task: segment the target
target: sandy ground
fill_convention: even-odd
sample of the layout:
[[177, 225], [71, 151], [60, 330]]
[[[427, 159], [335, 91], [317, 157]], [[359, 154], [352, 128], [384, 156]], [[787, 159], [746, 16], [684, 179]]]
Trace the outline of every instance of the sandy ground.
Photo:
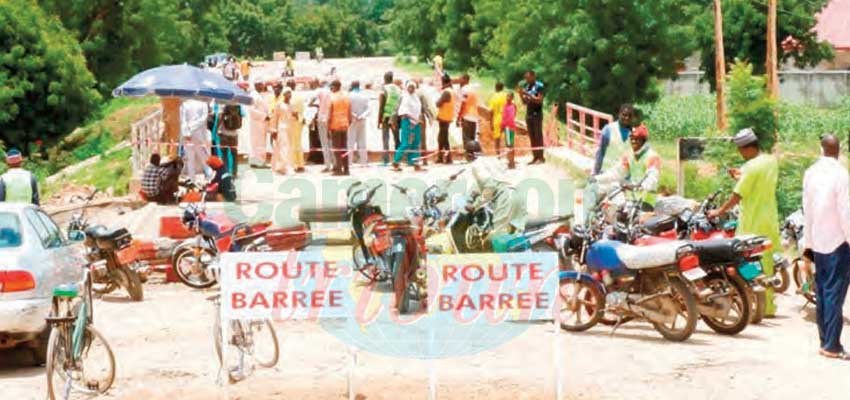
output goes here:
[[[850, 390], [850, 363], [825, 360], [816, 354], [818, 343], [813, 307], [792, 293], [778, 297], [779, 316], [733, 337], [719, 336], [702, 324], [688, 342], [680, 344], [667, 343], [647, 323], [630, 323], [613, 332], [602, 325], [580, 334], [557, 333], [547, 324], [531, 324], [523, 335], [495, 349], [474, 356], [434, 361], [408, 360], [359, 352], [356, 366], [349, 370], [350, 352], [347, 346], [317, 325], [305, 322], [276, 323], [282, 350], [281, 360], [274, 369], [257, 369], [248, 379], [229, 387], [219, 386], [217, 361], [214, 356], [211, 332], [215, 308], [205, 299], [216, 290], [197, 291], [178, 284], [165, 284], [155, 281], [146, 285], [145, 302], [129, 303], [119, 295], [96, 300], [96, 326], [106, 336], [117, 358], [117, 379], [105, 399], [346, 399], [349, 371], [353, 371], [352, 385], [358, 399], [428, 399], [429, 371], [434, 371], [438, 399], [531, 399], [554, 398], [556, 375], [562, 383], [565, 399], [843, 399]], [[425, 173], [396, 173], [374, 166], [368, 168], [352, 167], [352, 178], [320, 177], [313, 166], [308, 174], [284, 177], [271, 174], [267, 169], [244, 172], [238, 184], [243, 204], [222, 210], [242, 219], [272, 219], [280, 225], [293, 221], [300, 206], [342, 204], [343, 190], [355, 180], [420, 186], [446, 177], [461, 167], [432, 167]], [[526, 185], [529, 195], [529, 213], [541, 215], [571, 211], [571, 185], [558, 170], [547, 165], [517, 170], [504, 176], [505, 180]], [[43, 399], [45, 395], [44, 369], [24, 367], [26, 354], [0, 351], [0, 399]], [[180, 215], [177, 208], [149, 207], [141, 210], [92, 214], [93, 220], [113, 225], [129, 226], [136, 237], [156, 236], [158, 215]], [[378, 79], [393, 62], [389, 59], [332, 61], [341, 74], [366, 71], [369, 79]], [[377, 195], [378, 202], [391, 213], [401, 212], [406, 205], [404, 198], [385, 189]], [[471, 181], [468, 176], [455, 187], [460, 194]], [[209, 205], [211, 211], [222, 211], [221, 205]], [[555, 355], [561, 363], [560, 374], [556, 370]], [[844, 343], [850, 343], [850, 333], [844, 333]], [[329, 69], [329, 64], [310, 68]]]
[[[767, 399], [842, 399], [850, 387], [850, 363], [830, 361], [816, 355], [817, 337], [811, 305], [801, 309], [802, 300], [794, 295], [779, 296], [780, 316], [731, 338], [717, 335], [700, 323], [697, 333], [685, 344], [666, 343], [647, 323], [628, 323], [611, 335], [609, 328], [597, 327], [581, 334], [562, 333], [555, 339], [551, 325], [533, 325], [520, 337], [496, 349], [475, 356], [429, 362], [359, 353], [352, 381], [358, 399], [427, 399], [429, 370], [435, 368], [438, 398], [452, 399], [530, 399], [553, 398], [555, 340], [559, 341], [562, 366], [561, 378], [566, 399]], [[119, 295], [96, 301], [97, 325], [114, 349], [118, 367], [116, 383], [104, 399], [199, 399], [228, 398], [253, 399], [342, 399], [347, 397], [348, 347], [313, 323], [287, 322], [276, 324], [282, 347], [281, 362], [273, 369], [257, 369], [248, 379], [228, 388], [217, 386], [217, 366], [210, 333], [214, 309], [205, 299], [212, 291], [194, 291], [178, 284], [148, 284], [143, 304], [127, 304]], [[20, 354], [1, 352], [0, 385], [3, 399], [42, 399], [44, 395], [44, 369], [17, 367], [13, 360]], [[847, 344], [850, 333], [843, 336]]]

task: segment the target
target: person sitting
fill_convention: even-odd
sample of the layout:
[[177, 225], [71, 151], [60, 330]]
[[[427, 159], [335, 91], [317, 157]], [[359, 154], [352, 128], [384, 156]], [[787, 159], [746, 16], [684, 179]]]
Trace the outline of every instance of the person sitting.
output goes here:
[[222, 201], [231, 202], [235, 201], [237, 197], [232, 175], [227, 169], [222, 160], [216, 156], [212, 156], [207, 159], [206, 165], [211, 168], [214, 174], [213, 178], [206, 187], [207, 197], [213, 201]]
[[661, 157], [648, 145], [649, 133], [645, 125], [640, 125], [631, 131], [629, 139], [631, 147], [628, 152], [621, 156], [621, 162], [603, 173], [590, 178], [601, 184], [609, 184], [625, 180], [635, 189], [644, 193], [644, 201], [649, 206], [654, 206], [660, 177], [661, 164]]
[[162, 163], [160, 154], [152, 154], [150, 158], [150, 164], [145, 170], [142, 179], [140, 193], [145, 200], [162, 204], [172, 204], [176, 201], [175, 194], [179, 188], [179, 178], [182, 167], [182, 161], [178, 159]]

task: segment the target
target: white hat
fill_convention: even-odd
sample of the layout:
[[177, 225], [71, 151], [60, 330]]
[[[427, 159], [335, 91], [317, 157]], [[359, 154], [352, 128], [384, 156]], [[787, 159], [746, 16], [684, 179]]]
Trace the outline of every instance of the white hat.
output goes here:
[[754, 143], [758, 141], [758, 138], [754, 131], [750, 128], [745, 128], [740, 131], [734, 136], [733, 140], [735, 144], [739, 147], [744, 147]]

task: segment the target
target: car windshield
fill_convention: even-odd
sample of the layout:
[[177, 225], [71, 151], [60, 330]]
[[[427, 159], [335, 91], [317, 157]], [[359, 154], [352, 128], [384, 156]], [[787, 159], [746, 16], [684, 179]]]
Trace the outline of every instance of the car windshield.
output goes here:
[[20, 221], [17, 215], [13, 213], [4, 213], [0, 212], [0, 249], [20, 247], [22, 241], [22, 237]]

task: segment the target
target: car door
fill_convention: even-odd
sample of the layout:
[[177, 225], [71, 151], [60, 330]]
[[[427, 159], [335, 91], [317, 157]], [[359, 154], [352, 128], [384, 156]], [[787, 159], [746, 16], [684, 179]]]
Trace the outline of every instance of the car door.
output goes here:
[[82, 269], [85, 264], [85, 262], [77, 250], [73, 248], [57, 224], [42, 210], [38, 209], [35, 212], [46, 229], [48, 233], [48, 242], [52, 257], [54, 271], [64, 279], [64, 283], [72, 283], [81, 282], [83, 275]]

